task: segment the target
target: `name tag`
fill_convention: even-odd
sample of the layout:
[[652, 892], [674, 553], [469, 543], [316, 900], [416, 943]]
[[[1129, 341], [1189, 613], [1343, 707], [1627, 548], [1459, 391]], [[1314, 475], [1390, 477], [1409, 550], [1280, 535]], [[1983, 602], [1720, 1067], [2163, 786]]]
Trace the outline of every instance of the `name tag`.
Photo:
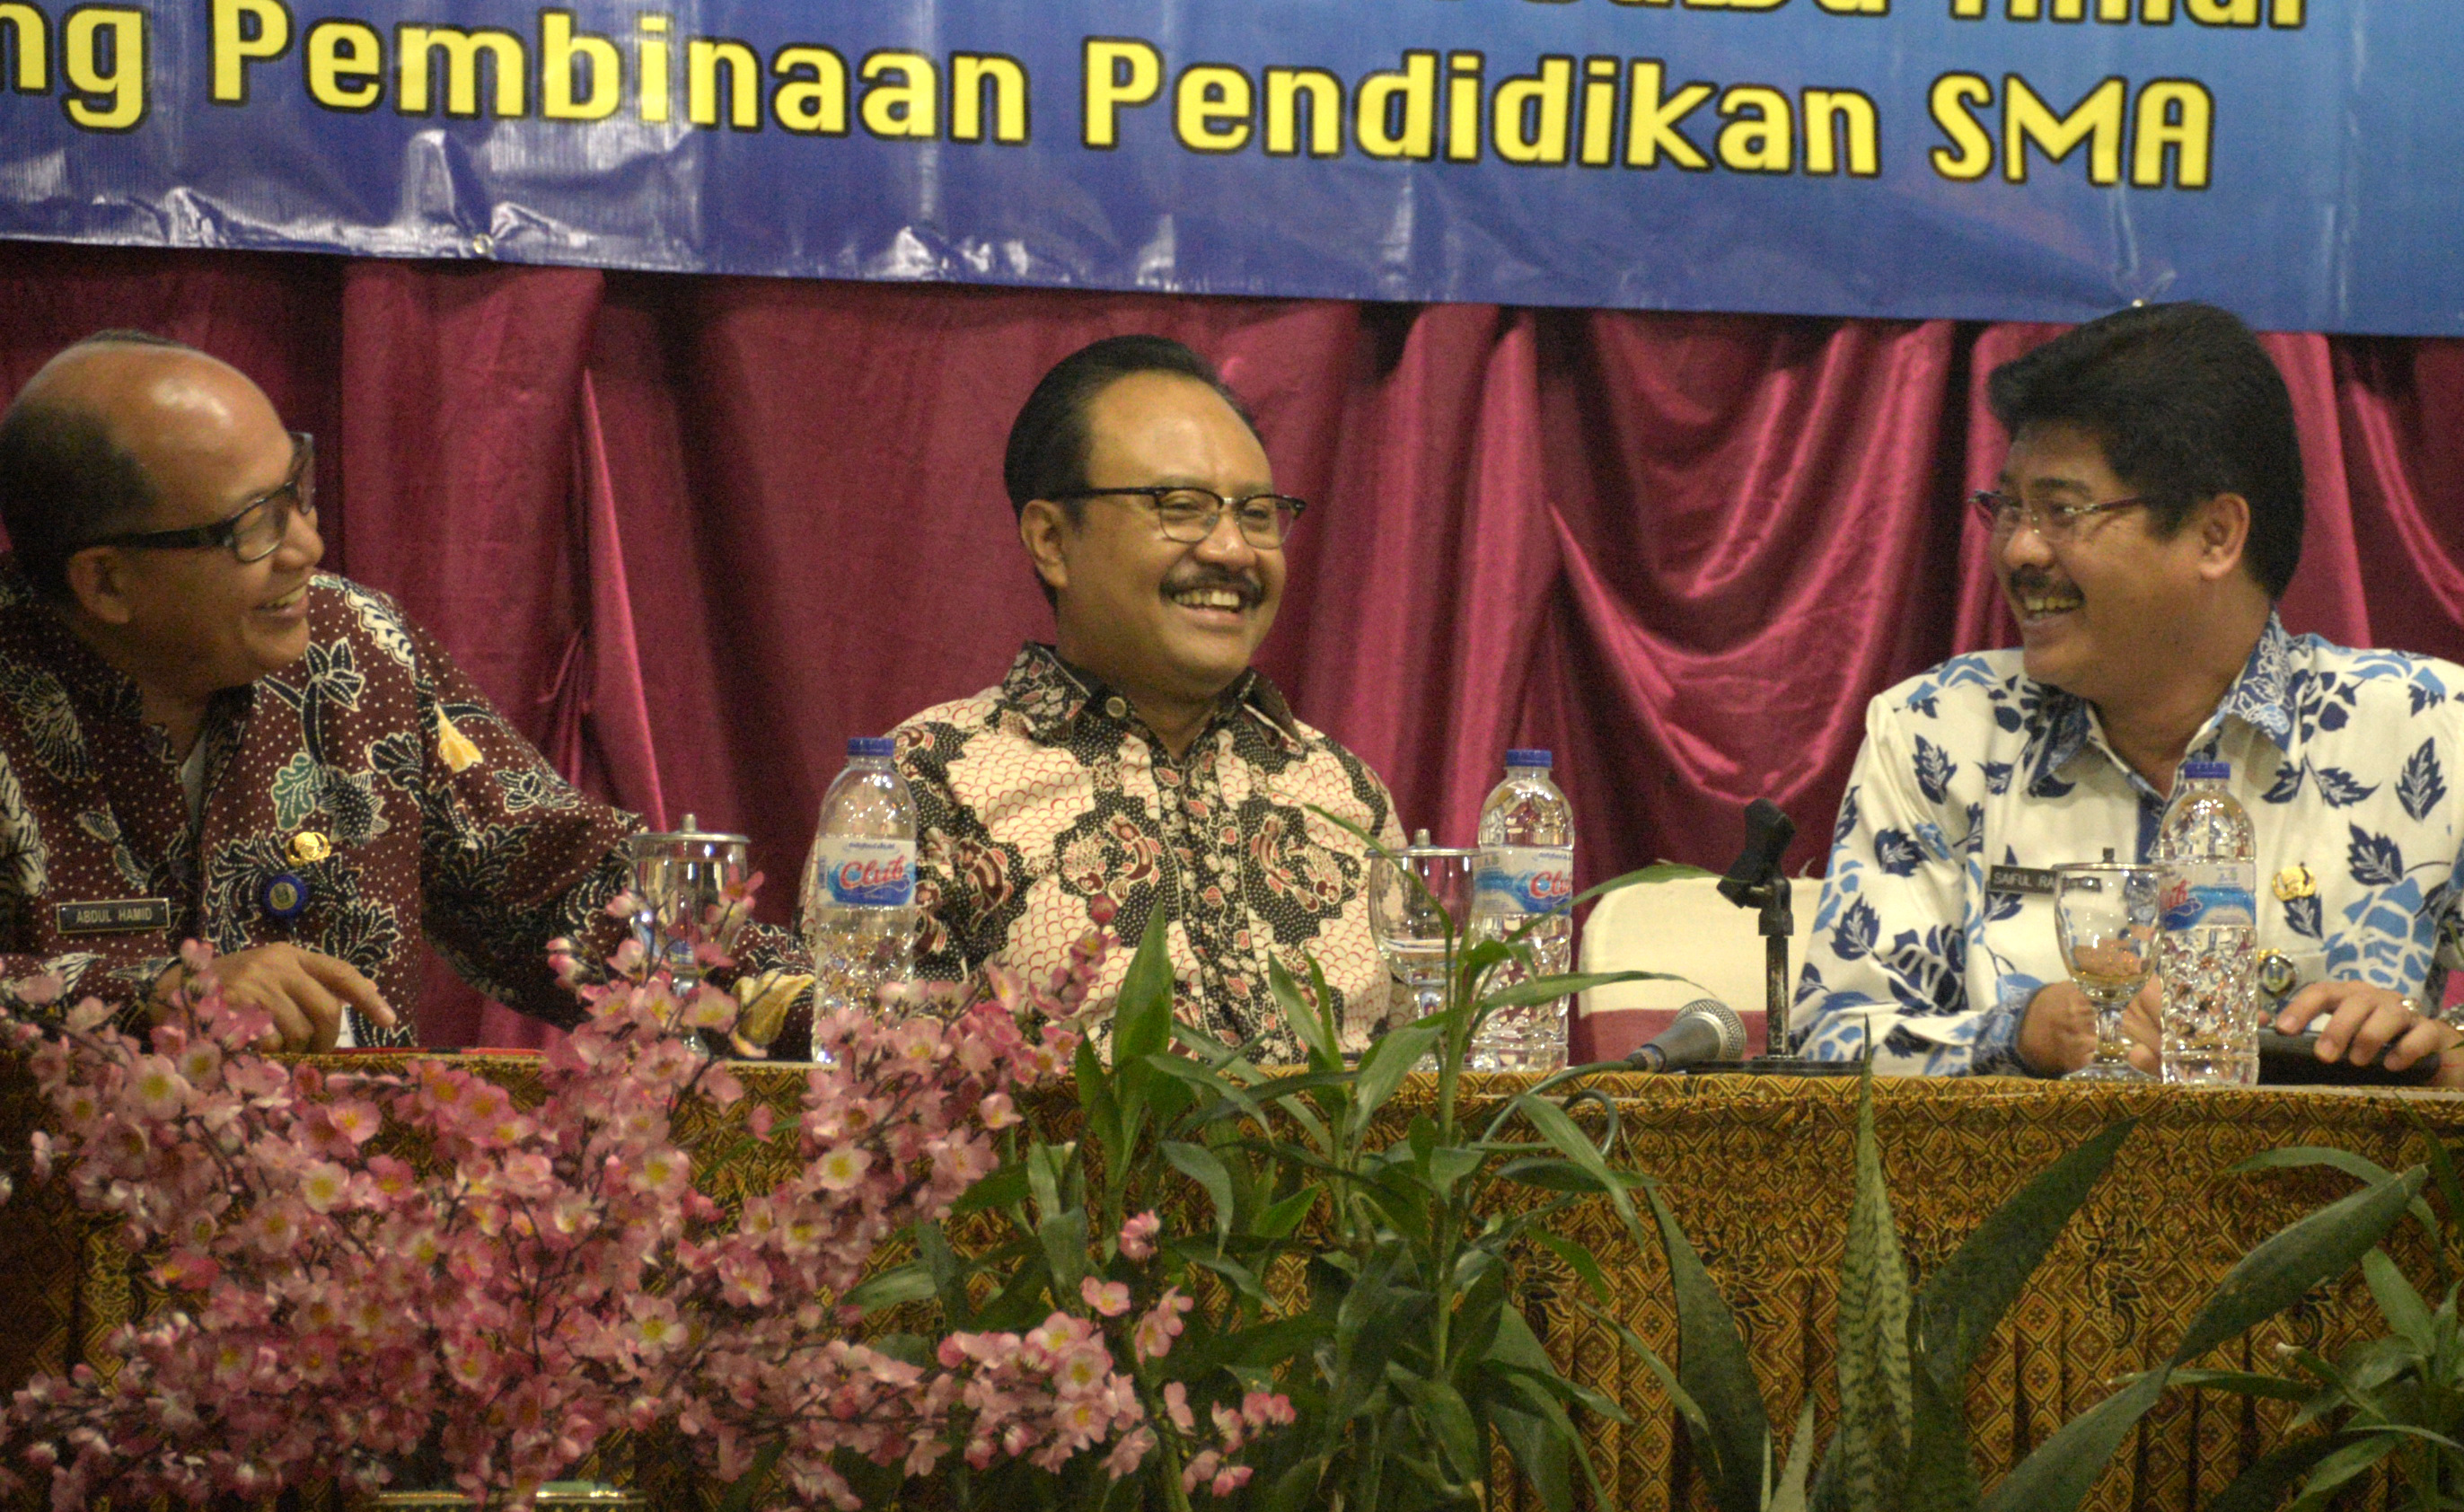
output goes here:
[[2032, 868], [2010, 866], [1994, 866], [1989, 872], [1988, 890], [1999, 892], [2050, 896], [2055, 892], [2056, 873], [2049, 868]]
[[77, 934], [168, 930], [171, 920], [169, 900], [154, 898], [64, 903], [55, 905], [56, 929], [60, 934]]

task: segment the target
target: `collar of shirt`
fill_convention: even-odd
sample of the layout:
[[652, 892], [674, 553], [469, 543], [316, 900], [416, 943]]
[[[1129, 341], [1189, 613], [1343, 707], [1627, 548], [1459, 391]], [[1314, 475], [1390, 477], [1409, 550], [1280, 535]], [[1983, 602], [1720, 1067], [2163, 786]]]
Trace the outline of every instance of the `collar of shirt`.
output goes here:
[[[74, 628], [62, 612], [33, 586], [11, 554], [0, 560], [0, 611], [23, 628], [36, 665], [56, 678], [79, 718], [103, 717], [137, 727], [147, 750], [175, 771], [186, 754], [173, 751], [166, 731], [144, 720], [143, 695], [134, 680], [111, 664]], [[256, 684], [218, 691], [209, 702], [201, 740], [246, 724], [253, 708]]]
[[[2291, 639], [2273, 610], [2242, 669], [2187, 749], [2193, 754], [2211, 755], [2228, 718], [2239, 719], [2288, 755], [2294, 731], [2294, 690], [2290, 673]], [[2150, 791], [2143, 778], [2106, 746], [2092, 706], [2076, 694], [2022, 678], [2020, 698], [2033, 725], [2026, 755], [2031, 796], [2055, 797], [2062, 790], [2059, 771], [2091, 743], [2140, 787]]]
[[[1052, 646], [1029, 642], [1016, 658], [1001, 686], [1001, 699], [1023, 717], [1033, 738], [1048, 744], [1063, 744], [1082, 721], [1098, 721], [1114, 739], [1134, 731], [1160, 754], [1164, 749], [1140, 719], [1132, 702], [1092, 673], [1064, 660]], [[1307, 743], [1284, 695], [1262, 673], [1249, 668], [1219, 696], [1216, 710], [1200, 738], [1234, 720], [1260, 731], [1296, 755], [1306, 754]]]

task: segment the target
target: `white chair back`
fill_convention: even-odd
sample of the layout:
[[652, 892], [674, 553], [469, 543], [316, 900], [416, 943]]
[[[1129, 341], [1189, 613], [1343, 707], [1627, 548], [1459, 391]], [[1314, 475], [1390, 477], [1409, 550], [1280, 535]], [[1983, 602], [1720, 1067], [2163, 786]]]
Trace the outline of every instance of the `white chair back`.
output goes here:
[[[1717, 892], [1717, 878], [1704, 877], [1629, 887], [1607, 895], [1595, 905], [1581, 936], [1581, 970], [1587, 973], [1644, 970], [1671, 973], [1689, 979], [1618, 983], [1584, 993], [1579, 1007], [1578, 1046], [1587, 1041], [1594, 1059], [1620, 1055], [1664, 1029], [1678, 1009], [1701, 997], [1713, 997], [1737, 1011], [1748, 1026], [1750, 1053], [1760, 1053], [1764, 1043], [1766, 953], [1755, 911], [1733, 906]], [[1821, 881], [1793, 879], [1792, 906], [1795, 930], [1790, 948], [1791, 986], [1803, 961]]]

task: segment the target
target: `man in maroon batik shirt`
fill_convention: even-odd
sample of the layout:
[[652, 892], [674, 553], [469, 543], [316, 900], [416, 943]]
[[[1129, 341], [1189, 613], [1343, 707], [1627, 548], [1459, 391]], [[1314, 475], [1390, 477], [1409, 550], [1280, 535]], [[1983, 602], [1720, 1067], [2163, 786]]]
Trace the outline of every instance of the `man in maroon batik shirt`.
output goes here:
[[[47, 972], [66, 984], [68, 1000], [100, 996], [134, 1028], [183, 980], [179, 942], [209, 941], [226, 997], [266, 1008], [286, 1049], [412, 1041], [419, 940], [430, 939], [468, 980], [509, 1005], [556, 1024], [575, 1021], [582, 1006], [546, 967], [545, 946], [560, 934], [604, 953], [625, 930], [604, 908], [628, 879], [622, 845], [640, 822], [573, 791], [429, 639], [382, 594], [320, 573], [312, 438], [287, 430], [265, 395], [239, 371], [197, 351], [136, 333], [103, 333], [55, 356], [0, 415], [0, 517], [14, 551], [0, 565], [0, 974], [11, 986]], [[777, 931], [756, 931], [744, 948], [748, 987], [795, 991], [803, 953]]]

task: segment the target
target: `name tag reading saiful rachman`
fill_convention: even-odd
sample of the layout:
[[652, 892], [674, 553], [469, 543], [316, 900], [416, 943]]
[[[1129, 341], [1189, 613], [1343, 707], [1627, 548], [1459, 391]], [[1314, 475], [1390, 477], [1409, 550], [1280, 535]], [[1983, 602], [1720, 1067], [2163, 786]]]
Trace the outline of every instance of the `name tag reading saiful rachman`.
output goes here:
[[2057, 877], [2053, 869], [2024, 867], [2013, 866], [1996, 866], [1990, 868], [1987, 890], [1996, 892], [2049, 896], [2054, 893]]
[[55, 905], [56, 931], [64, 935], [166, 930], [170, 924], [170, 905], [166, 898], [143, 898], [63, 903]]

